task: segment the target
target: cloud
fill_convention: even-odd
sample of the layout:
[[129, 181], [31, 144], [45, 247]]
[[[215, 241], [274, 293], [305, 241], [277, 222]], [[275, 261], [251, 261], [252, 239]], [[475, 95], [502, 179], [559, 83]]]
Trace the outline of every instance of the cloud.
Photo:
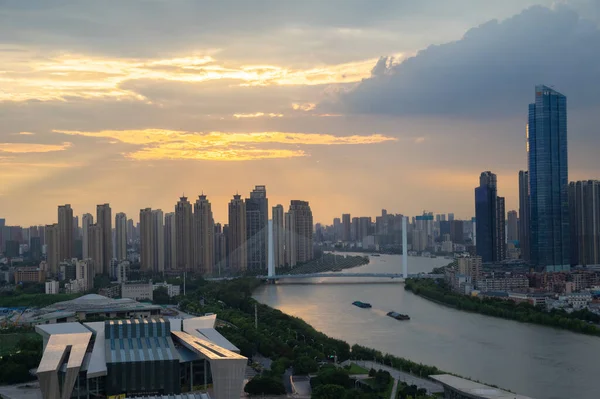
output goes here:
[[305, 146], [374, 144], [396, 140], [395, 138], [377, 134], [366, 136], [357, 135], [347, 136], [336, 136], [328, 134], [273, 132], [238, 133], [220, 132], [192, 132], [157, 129], [147, 129], [143, 130], [110, 130], [94, 132], [57, 130], [53, 132], [74, 136], [80, 136], [100, 138], [108, 138], [126, 144], [141, 146], [142, 148], [126, 153], [126, 157], [136, 160], [182, 159], [201, 160], [240, 161], [273, 158], [284, 158], [303, 157], [309, 154], [303, 150], [282, 148], [280, 146]]
[[458, 41], [429, 47], [400, 63], [395, 63], [389, 58], [381, 58], [372, 71], [371, 75], [352, 90], [340, 94], [336, 102], [323, 103], [321, 108], [344, 112], [373, 114], [466, 116], [473, 117], [523, 114], [527, 103], [533, 99], [534, 84], [551, 84], [568, 96], [571, 105], [596, 105], [600, 103], [596, 87], [589, 83], [597, 80], [600, 63], [600, 30], [594, 23], [581, 19], [575, 11], [565, 6], [558, 6], [553, 9], [535, 6], [501, 22], [494, 20], [470, 30]]
[[237, 113], [233, 115], [235, 119], [244, 118], [256, 118], [265, 117], [270, 118], [279, 117], [283, 117], [284, 115], [280, 113], [269, 113], [257, 112], [255, 113]]
[[67, 149], [72, 146], [70, 142], [64, 142], [61, 144], [54, 145], [52, 144], [45, 144], [23, 143], [0, 143], [0, 153], [45, 153], [49, 152], [62, 151]]

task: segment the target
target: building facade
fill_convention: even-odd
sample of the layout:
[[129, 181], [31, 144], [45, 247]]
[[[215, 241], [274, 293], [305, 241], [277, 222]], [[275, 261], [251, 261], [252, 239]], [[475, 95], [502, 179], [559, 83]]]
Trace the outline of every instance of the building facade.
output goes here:
[[477, 255], [482, 257], [483, 262], [495, 262], [505, 260], [505, 240], [504, 231], [505, 227], [504, 206], [504, 197], [497, 197], [497, 179], [495, 174], [489, 171], [481, 172], [480, 179], [480, 186], [475, 188], [476, 238], [476, 247]]
[[181, 196], [175, 207], [175, 220], [176, 236], [175, 240], [176, 244], [176, 268], [179, 270], [184, 270], [193, 271], [193, 220], [192, 205], [185, 196]]
[[203, 193], [196, 201], [194, 205], [193, 226], [194, 252], [194, 267], [195, 271], [203, 275], [212, 275], [214, 263], [214, 222], [211, 203]]
[[60, 261], [67, 259], [71, 259], [73, 256], [74, 239], [73, 232], [73, 211], [70, 204], [58, 206], [58, 218], [59, 240], [59, 252], [58, 256]]
[[165, 246], [164, 253], [165, 251], [165, 269], [170, 270], [176, 270], [176, 253], [177, 249], [176, 242], [176, 232], [175, 213], [173, 212], [165, 214], [164, 234]]
[[116, 214], [115, 219], [115, 228], [116, 232], [115, 237], [115, 258], [118, 260], [125, 260], [127, 257], [127, 217], [125, 213], [120, 212]]
[[297, 263], [297, 241], [295, 235], [296, 228], [295, 225], [295, 218], [294, 214], [290, 212], [286, 212], [284, 216], [285, 220], [285, 264], [289, 267], [295, 267]]
[[92, 214], [87, 213], [82, 216], [82, 259], [86, 259], [90, 257], [89, 246], [89, 227], [94, 223]]
[[152, 247], [153, 243], [152, 232], [153, 234], [153, 226], [152, 209], [150, 208], [140, 209], [140, 258], [141, 270], [146, 271], [144, 272], [152, 271], [154, 263], [153, 258], [154, 252]]
[[343, 241], [347, 242], [351, 241], [351, 214], [342, 214], [342, 226], [343, 230], [342, 239]]
[[285, 246], [285, 232], [284, 213], [284, 209], [281, 204], [272, 207], [273, 235], [274, 261], [275, 267], [280, 267], [285, 265], [285, 254], [284, 250]]
[[102, 236], [102, 260], [101, 265], [103, 274], [109, 274], [111, 271], [111, 260], [113, 259], [112, 238], [112, 216], [111, 209], [109, 204], [101, 204], [97, 206], [97, 212], [96, 223], [101, 230]]
[[541, 267], [550, 266], [557, 267], [570, 265], [570, 242], [568, 191], [568, 157], [567, 134], [567, 101], [564, 95], [546, 86], [538, 85], [535, 89], [535, 103], [529, 105], [529, 117], [527, 129], [528, 147], [530, 214], [530, 257], [533, 264]]
[[529, 185], [529, 171], [519, 171], [519, 244], [521, 251], [521, 258], [527, 262], [530, 260], [530, 251], [529, 247], [530, 231], [530, 208]]
[[313, 250], [313, 218], [311, 209], [308, 201], [292, 200], [290, 204], [289, 213], [294, 217], [294, 239], [296, 242], [296, 262], [301, 263], [307, 262], [313, 259], [314, 255]]
[[58, 275], [58, 266], [60, 262], [60, 229], [57, 223], [51, 225], [47, 225], [45, 229], [46, 240], [46, 259], [48, 266], [50, 274], [54, 276]]

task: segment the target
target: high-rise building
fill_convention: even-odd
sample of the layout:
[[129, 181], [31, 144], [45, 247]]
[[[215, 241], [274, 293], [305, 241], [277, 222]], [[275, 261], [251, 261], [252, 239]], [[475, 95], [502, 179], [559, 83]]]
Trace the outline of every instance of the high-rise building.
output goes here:
[[518, 214], [516, 210], [508, 211], [507, 218], [507, 241], [519, 241], [518, 222]]
[[78, 216], [74, 216], [73, 219], [73, 236], [74, 240], [81, 238], [81, 235], [79, 227], [79, 218]]
[[165, 246], [164, 239], [164, 230], [163, 211], [159, 209], [155, 210], [152, 210], [152, 253], [153, 251], [152, 260], [152, 271], [155, 273], [164, 273], [165, 267], [165, 259], [164, 250]]
[[343, 235], [342, 240], [346, 242], [351, 241], [351, 215], [349, 214], [342, 214]]
[[134, 223], [132, 219], [128, 219], [127, 222], [126, 233], [127, 231], [127, 244], [132, 244], [135, 240], [136, 239], [135, 234], [135, 228]]
[[35, 261], [39, 261], [41, 260], [42, 252], [41, 237], [37, 236], [35, 236], [30, 238], [30, 245], [29, 250], [31, 258]]
[[141, 270], [146, 272], [153, 271], [154, 259], [153, 261], [154, 252], [152, 247], [153, 245], [153, 239], [152, 235], [153, 231], [153, 222], [152, 209], [150, 208], [140, 209], [140, 258]]
[[103, 274], [104, 254], [104, 248], [103, 243], [104, 237], [102, 228], [98, 223], [88, 226], [88, 244], [89, 258], [92, 259], [94, 267], [94, 275]]
[[600, 264], [600, 181], [596, 180], [570, 182], [569, 187], [570, 224], [571, 264], [578, 265], [595, 265]]
[[176, 245], [176, 265], [177, 269], [190, 271], [193, 270], [193, 252], [192, 248], [193, 242], [193, 220], [192, 205], [185, 196], [181, 196], [175, 207]]
[[450, 222], [454, 220], [455, 216], [454, 218], [454, 213], [448, 213], [448, 221], [450, 221]]
[[97, 212], [96, 223], [102, 231], [102, 256], [101, 273], [106, 274], [111, 273], [111, 261], [113, 257], [112, 242], [112, 218], [111, 209], [109, 204], [101, 204], [97, 206]]
[[313, 248], [313, 218], [311, 209], [308, 201], [292, 200], [290, 204], [289, 213], [293, 215], [295, 227], [296, 254], [296, 262], [303, 263], [312, 260], [314, 255]]
[[448, 223], [450, 239], [453, 243], [460, 244], [464, 244], [464, 224], [463, 220], [452, 220], [451, 222], [443, 221], [440, 222], [440, 234], [443, 225], [445, 230], [446, 223]]
[[116, 214], [115, 219], [116, 239], [115, 237], [116, 257], [117, 260], [125, 260], [127, 257], [127, 218], [125, 213], [120, 212]]
[[58, 216], [59, 240], [59, 252], [58, 256], [60, 261], [68, 259], [70, 260], [73, 256], [73, 247], [74, 243], [73, 230], [73, 211], [70, 204], [58, 206]]
[[58, 224], [52, 224], [50, 225], [46, 225], [45, 231], [46, 237], [45, 236], [46, 248], [46, 260], [49, 268], [53, 276], [57, 276], [59, 264], [61, 260], [60, 257], [60, 228]]
[[528, 262], [530, 259], [530, 247], [529, 243], [530, 235], [530, 208], [529, 185], [529, 171], [519, 171], [519, 243], [522, 259]]
[[234, 273], [246, 271], [247, 267], [247, 243], [246, 236], [247, 232], [246, 225], [246, 206], [240, 195], [236, 194], [229, 204], [228, 243], [228, 254], [230, 271]]
[[83, 259], [87, 259], [90, 257], [89, 246], [89, 226], [93, 224], [93, 217], [90, 213], [85, 213], [82, 218], [82, 255]]
[[214, 263], [214, 222], [211, 204], [206, 195], [201, 194], [194, 204], [193, 227], [193, 237], [194, 241], [193, 245], [194, 265], [195, 271], [204, 275], [212, 275]]
[[472, 257], [460, 257], [457, 259], [458, 263], [458, 272], [463, 275], [470, 276], [475, 283], [479, 279], [481, 275], [482, 259], [480, 256], [474, 256]]
[[249, 270], [266, 270], [267, 265], [268, 245], [268, 200], [266, 190], [266, 186], [258, 184], [250, 194], [250, 198], [246, 198], [245, 203], [246, 208], [247, 266]]
[[505, 228], [504, 205], [504, 197], [497, 197], [497, 180], [496, 175], [489, 171], [481, 172], [480, 179], [480, 186], [475, 188], [476, 232], [476, 247], [477, 255], [482, 257], [482, 262], [494, 262], [504, 260], [506, 250], [504, 230]]
[[361, 241], [366, 237], [371, 234], [371, 223], [372, 225], [371, 217], [361, 217], [359, 218], [358, 231], [358, 235], [357, 240]]
[[285, 222], [285, 264], [289, 267], [295, 267], [297, 262], [297, 244], [296, 235], [295, 218], [293, 212], [286, 212], [284, 216]]
[[214, 256], [215, 265], [214, 267], [213, 274], [221, 277], [221, 273], [227, 270], [227, 234], [226, 230], [227, 224], [222, 228], [220, 223], [216, 223], [214, 229], [215, 233], [214, 240], [215, 245]]
[[272, 208], [273, 241], [274, 255], [274, 259], [273, 259], [275, 267], [280, 267], [285, 265], [285, 254], [284, 250], [285, 246], [285, 236], [284, 213], [284, 209], [282, 205], [278, 204]]
[[535, 103], [529, 105], [529, 119], [527, 128], [528, 146], [530, 213], [530, 249], [531, 263], [540, 267], [548, 266], [561, 267], [570, 265], [568, 183], [567, 117], [567, 101], [564, 95], [546, 86], [538, 85], [535, 89]]
[[176, 213], [173, 212], [165, 214], [164, 236], [165, 244], [165, 268], [169, 270], [176, 270], [176, 253], [177, 249], [176, 242], [176, 231], [175, 214]]

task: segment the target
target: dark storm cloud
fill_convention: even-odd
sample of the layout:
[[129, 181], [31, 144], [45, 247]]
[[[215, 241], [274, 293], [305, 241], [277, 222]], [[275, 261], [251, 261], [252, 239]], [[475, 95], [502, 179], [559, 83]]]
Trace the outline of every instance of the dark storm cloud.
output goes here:
[[390, 66], [388, 60], [382, 58], [375, 67], [370, 78], [364, 80], [352, 91], [342, 94], [337, 104], [324, 104], [323, 108], [334, 107], [352, 113], [404, 115], [433, 115], [493, 117], [522, 113], [525, 105], [533, 99], [534, 84], [550, 84], [568, 96], [570, 107], [600, 105], [596, 84], [600, 71], [600, 31], [595, 23], [583, 19], [571, 9], [561, 5], [552, 10], [537, 5], [501, 22], [494, 20], [470, 30], [458, 41], [430, 47], [399, 64]]

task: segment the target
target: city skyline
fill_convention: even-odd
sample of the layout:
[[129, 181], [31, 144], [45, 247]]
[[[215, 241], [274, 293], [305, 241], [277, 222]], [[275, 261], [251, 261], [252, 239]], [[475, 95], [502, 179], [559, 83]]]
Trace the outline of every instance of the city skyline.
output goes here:
[[[167, 12], [178, 8], [160, 0], [144, 7], [135, 23], [120, 23], [136, 7], [117, 4], [110, 15], [92, 3], [45, 7], [35, 2], [7, 3], [0, 15], [0, 33], [6, 33], [1, 53], [3, 84], [0, 102], [3, 123], [0, 129], [0, 205], [12, 225], [52, 224], [57, 204], [70, 204], [77, 212], [94, 214], [94, 204], [109, 202], [114, 209], [135, 216], [142, 207], [171, 210], [172, 200], [184, 192], [193, 197], [204, 191], [211, 199], [215, 221], [227, 221], [227, 202], [234, 191], [247, 192], [252, 183], [270, 186], [270, 203], [284, 203], [297, 197], [312, 203], [315, 222], [328, 223], [339, 214], [332, 204], [345, 203], [344, 211], [356, 215], [376, 215], [381, 208], [418, 216], [424, 210], [440, 213], [454, 212], [461, 220], [473, 216], [471, 191], [481, 170], [494, 170], [508, 209], [518, 209], [518, 170], [527, 170], [524, 134], [527, 121], [521, 110], [530, 102], [530, 88], [537, 84], [552, 85], [569, 97], [570, 181], [591, 179], [600, 166], [594, 150], [600, 146], [600, 138], [595, 132], [598, 99], [590, 85], [600, 64], [594, 45], [600, 38], [597, 12], [585, 1], [510, 1], [499, 4], [470, 4], [466, 15], [457, 4], [408, 4], [386, 0], [365, 12], [365, 5], [353, 2], [340, 13], [338, 8], [321, 2], [275, 3], [264, 0], [255, 4], [261, 15], [259, 29], [235, 1], [230, 7], [184, 3], [181, 13]], [[157, 38], [154, 28], [158, 16], [176, 29]], [[63, 24], [63, 20], [80, 21], [83, 14], [92, 16], [93, 24]], [[582, 54], [588, 58], [570, 75], [573, 59]], [[121, 26], [119, 40], [114, 40], [112, 26]], [[79, 29], [84, 25], [91, 31], [84, 36]], [[223, 21], [217, 26], [204, 16]], [[27, 32], [35, 30], [36, 41]]]

